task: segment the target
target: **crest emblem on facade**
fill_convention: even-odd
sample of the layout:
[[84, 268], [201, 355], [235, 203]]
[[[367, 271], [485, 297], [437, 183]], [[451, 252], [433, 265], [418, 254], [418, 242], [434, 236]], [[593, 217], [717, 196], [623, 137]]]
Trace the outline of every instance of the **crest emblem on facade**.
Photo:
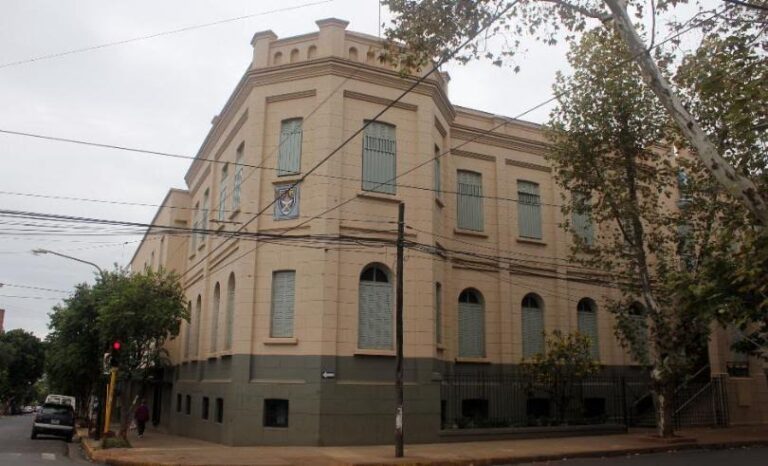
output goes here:
[[274, 215], [275, 220], [293, 219], [298, 217], [299, 211], [299, 187], [291, 184], [275, 186], [275, 193], [276, 199]]

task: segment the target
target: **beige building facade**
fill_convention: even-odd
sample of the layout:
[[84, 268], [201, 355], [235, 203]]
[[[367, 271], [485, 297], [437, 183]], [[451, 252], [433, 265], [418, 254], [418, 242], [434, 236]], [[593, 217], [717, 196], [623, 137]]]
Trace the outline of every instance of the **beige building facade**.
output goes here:
[[[177, 433], [234, 445], [384, 443], [392, 440], [394, 400], [394, 270], [398, 204], [405, 203], [407, 249], [404, 275], [406, 434], [410, 442], [440, 441], [446, 406], [441, 404], [441, 379], [449, 372], [503, 372], [542, 347], [541, 330], [581, 331], [592, 336], [595, 356], [610, 373], [632, 373], [640, 370], [614, 338], [614, 318], [600, 307], [615, 291], [567, 262], [571, 238], [562, 228], [561, 193], [544, 158], [545, 142], [540, 126], [453, 105], [448, 98], [448, 76], [434, 72], [398, 101], [398, 97], [417, 80], [378, 60], [382, 45], [377, 38], [348, 31], [344, 20], [318, 20], [318, 32], [279, 40], [270, 30], [253, 36], [253, 61], [213, 125], [185, 179], [188, 189], [170, 191], [132, 261], [132, 268], [164, 267], [180, 273], [190, 304], [191, 320], [168, 346], [174, 366], [154, 403], [162, 403], [161, 421]], [[768, 422], [765, 404], [765, 376], [760, 393], [750, 390], [751, 422]], [[726, 371], [722, 348], [714, 351], [715, 373]], [[387, 107], [386, 111], [358, 135], [360, 128]]]

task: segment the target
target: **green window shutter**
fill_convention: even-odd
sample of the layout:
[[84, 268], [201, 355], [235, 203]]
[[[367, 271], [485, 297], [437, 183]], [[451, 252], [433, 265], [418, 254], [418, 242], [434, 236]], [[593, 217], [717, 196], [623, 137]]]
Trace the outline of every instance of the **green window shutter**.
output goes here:
[[544, 324], [543, 313], [540, 308], [528, 307], [522, 307], [522, 328], [523, 350], [523, 357], [528, 358], [544, 351]]
[[483, 231], [484, 225], [482, 178], [480, 174], [474, 172], [459, 170], [457, 174], [457, 228], [477, 231]]
[[271, 337], [293, 337], [294, 312], [295, 290], [295, 271], [280, 271], [273, 273], [272, 294], [271, 331]]
[[281, 127], [278, 161], [278, 176], [284, 176], [299, 173], [300, 169], [302, 142], [302, 119], [292, 119], [283, 121]]
[[485, 357], [485, 335], [484, 314], [483, 305], [479, 303], [472, 303], [460, 302], [458, 319], [459, 329], [459, 357]]
[[393, 323], [392, 316], [391, 287], [389, 283], [368, 281], [361, 280], [359, 291], [359, 314], [358, 347], [362, 349], [391, 349], [393, 344], [392, 329]]
[[231, 274], [228, 281], [226, 308], [226, 327], [224, 347], [225, 350], [229, 350], [232, 348], [235, 302], [235, 279], [234, 274]]
[[210, 348], [210, 352], [215, 353], [217, 350], [219, 327], [220, 301], [221, 296], [220, 291], [220, 287], [219, 283], [216, 283], [214, 291], [213, 306], [211, 320], [211, 329]]
[[363, 174], [362, 189], [381, 193], [396, 194], [396, 183], [394, 179], [396, 175], [396, 149], [395, 126], [374, 122], [365, 128], [363, 139], [363, 155], [362, 168]]
[[519, 235], [522, 237], [542, 239], [541, 213], [541, 208], [539, 190], [539, 184], [526, 181], [518, 181], [518, 219]]
[[599, 360], [599, 346], [597, 322], [597, 313], [595, 309], [590, 307], [580, 305], [577, 314], [577, 318], [578, 332], [583, 335], [589, 337], [590, 341], [590, 352], [593, 359]]

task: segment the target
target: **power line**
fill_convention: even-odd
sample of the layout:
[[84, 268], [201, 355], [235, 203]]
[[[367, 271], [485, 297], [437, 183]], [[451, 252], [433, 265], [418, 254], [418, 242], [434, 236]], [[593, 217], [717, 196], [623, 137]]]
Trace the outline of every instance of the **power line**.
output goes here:
[[5, 282], [1, 282], [0, 285], [3, 287], [10, 287], [36, 290], [63, 293], [68, 293], [68, 291], [55, 289], [45, 288], [32, 286], [24, 285], [13, 284]]
[[768, 11], [768, 6], [764, 5], [756, 4], [738, 0], [723, 0], [724, 2], [745, 7], [751, 9], [755, 9], [764, 11]]
[[212, 22], [193, 25], [152, 34], [116, 41], [54, 53], [6, 63], [0, 65], [0, 69], [30, 63], [106, 48], [149, 39], [181, 33], [203, 28], [234, 22], [261, 16], [277, 13], [296, 10], [331, 2], [335, 0], [321, 0], [313, 2], [270, 10], [236, 17], [228, 18]]

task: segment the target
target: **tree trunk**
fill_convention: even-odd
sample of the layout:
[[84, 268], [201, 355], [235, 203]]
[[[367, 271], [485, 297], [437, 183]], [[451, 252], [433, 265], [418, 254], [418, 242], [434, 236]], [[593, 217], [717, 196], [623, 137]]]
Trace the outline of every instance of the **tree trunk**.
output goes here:
[[674, 386], [666, 381], [656, 381], [654, 390], [656, 398], [656, 409], [657, 427], [658, 435], [663, 438], [668, 438], [674, 436], [674, 405], [673, 401], [674, 393]]
[[639, 36], [626, 10], [626, 2], [622, 0], [604, 0], [613, 15], [614, 23], [638, 66], [644, 79], [695, 150], [695, 154], [703, 163], [720, 185], [737, 199], [741, 199], [745, 206], [763, 227], [768, 226], [768, 206], [752, 181], [741, 175], [722, 157], [693, 117], [683, 106], [681, 101], [656, 65]]

